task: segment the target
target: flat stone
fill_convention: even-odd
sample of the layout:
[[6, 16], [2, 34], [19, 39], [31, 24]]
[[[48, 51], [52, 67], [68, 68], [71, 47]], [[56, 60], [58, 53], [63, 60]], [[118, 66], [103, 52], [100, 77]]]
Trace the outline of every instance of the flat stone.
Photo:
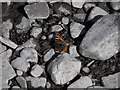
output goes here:
[[52, 32], [58, 32], [64, 29], [59, 25], [55, 25], [53, 26], [52, 27]]
[[70, 24], [70, 33], [72, 37], [73, 38], [77, 38], [80, 34], [84, 27], [85, 26], [81, 24], [76, 22], [74, 22]]
[[38, 78], [29, 76], [30, 77], [26, 77], [26, 80], [31, 82], [31, 86], [35, 88], [36, 88], [40, 87], [45, 88], [46, 82], [46, 78], [42, 77]]
[[12, 50], [8, 49], [8, 50], [0, 54], [0, 61], [1, 65], [0, 72], [0, 76], [2, 76], [1, 80], [2, 82], [2, 88], [9, 88], [8, 84], [8, 80], [9, 80], [15, 77], [16, 75], [14, 70], [10, 64], [9, 62], [9, 58], [12, 54]]
[[80, 55], [77, 53], [77, 47], [73, 45], [72, 44], [69, 48], [69, 52], [72, 56], [76, 57]]
[[16, 69], [21, 70], [25, 72], [27, 71], [30, 66], [30, 64], [24, 59], [26, 58], [19, 57], [15, 59], [11, 62], [11, 65]]
[[[35, 3], [25, 6], [24, 10], [25, 8], [25, 11], [29, 18], [41, 19], [45, 19], [48, 18], [49, 14], [49, 8], [47, 3], [45, 2], [37, 2], [39, 3]], [[44, 8], [44, 9], [43, 10], [43, 8]]]
[[13, 42], [9, 39], [4, 38], [0, 36], [0, 41], [6, 45], [14, 49], [15, 49], [19, 46]]
[[106, 15], [109, 14], [104, 10], [99, 7], [95, 6], [91, 11], [88, 17], [88, 21], [91, 20], [97, 16], [100, 16], [103, 15], [101, 16]]
[[120, 0], [110, 0], [110, 6], [115, 10], [120, 10]]
[[6, 46], [2, 45], [2, 43], [0, 43], [0, 53], [4, 52], [6, 50]]
[[72, 3], [73, 7], [80, 8], [82, 8], [84, 3], [85, 3], [86, 0], [72, 0]]
[[49, 59], [50, 60], [51, 57], [55, 54], [54, 49], [50, 49], [44, 56], [44, 60], [46, 63]]
[[62, 85], [68, 82], [74, 78], [80, 71], [81, 67], [81, 62], [79, 61], [71, 55], [66, 53], [65, 53], [61, 55], [60, 55], [57, 57], [48, 65], [47, 70], [48, 72], [51, 76], [51, 78], [55, 84], [60, 85]]
[[38, 77], [42, 74], [44, 70], [43, 67], [37, 64], [33, 66], [31, 72], [30, 72], [32, 76], [37, 77]]
[[68, 90], [70, 90], [72, 88], [86, 88], [90, 86], [92, 86], [92, 82], [91, 78], [87, 77], [89, 76], [85, 76], [83, 77], [82, 77], [68, 86]]
[[4, 36], [3, 37], [8, 39], [10, 35], [10, 30], [12, 29], [13, 25], [10, 21], [10, 20], [5, 21], [7, 22], [3, 22], [0, 26], [0, 36]]
[[26, 58], [24, 59], [28, 62], [32, 62], [37, 63], [38, 61], [38, 55], [36, 50], [32, 48], [25, 48], [20, 52], [20, 56], [24, 58]]
[[20, 76], [19, 75], [16, 79], [17, 81], [21, 87], [22, 88], [26, 89], [27, 87], [27, 83], [24, 77]]
[[120, 82], [119, 84], [120, 79], [119, 75], [120, 77], [120, 72], [119, 72], [111, 75], [110, 75], [102, 77], [102, 81], [106, 89], [107, 88], [120, 88]]
[[110, 15], [106, 15], [95, 23], [89, 30], [86, 34], [82, 41], [81, 45], [80, 43], [79, 51], [83, 56], [94, 59], [99, 60], [105, 60], [110, 58], [116, 54], [118, 53], [119, 46], [118, 43], [118, 16], [117, 14], [108, 14]]
[[41, 35], [42, 29], [43, 28], [40, 28], [34, 27], [31, 32], [30, 35], [34, 37], [35, 38], [37, 38], [40, 33]]
[[65, 26], [66, 25], [69, 23], [69, 18], [65, 17], [62, 18], [62, 22]]

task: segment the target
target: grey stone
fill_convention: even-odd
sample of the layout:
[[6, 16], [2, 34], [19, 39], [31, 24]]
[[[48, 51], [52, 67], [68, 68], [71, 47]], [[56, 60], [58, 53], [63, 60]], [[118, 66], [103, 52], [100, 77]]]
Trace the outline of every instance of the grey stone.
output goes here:
[[90, 71], [91, 70], [87, 67], [83, 67], [82, 70], [83, 71], [86, 73], [89, 73]]
[[[8, 84], [8, 80], [9, 80], [15, 77], [16, 75], [14, 69], [12, 67], [9, 62], [9, 58], [12, 54], [12, 50], [8, 49], [8, 50], [0, 54], [0, 61], [1, 65], [0, 66], [1, 66], [0, 71], [0, 78], [2, 79], [0, 79], [2, 82], [2, 88], [9, 88]], [[2, 77], [1, 78], [1, 76], [2, 76]]]
[[85, 3], [86, 0], [72, 0], [72, 3], [73, 7], [80, 8], [82, 8], [84, 3]]
[[120, 79], [119, 75], [120, 77], [120, 72], [119, 72], [111, 75], [110, 75], [102, 77], [102, 81], [106, 89], [107, 88], [120, 88], [120, 82], [119, 84]]
[[37, 77], [38, 77], [42, 74], [44, 70], [43, 67], [37, 64], [33, 66], [31, 72], [30, 72], [32, 76]]
[[97, 90], [95, 89], [100, 90], [110, 90], [106, 88], [101, 86], [90, 86], [90, 88], [89, 86], [87, 90]]
[[44, 61], [46, 62], [55, 54], [54, 49], [50, 49], [44, 56]]
[[86, 11], [87, 13], [89, 9], [93, 7], [95, 7], [95, 5], [91, 3], [86, 3], [84, 6], [85, 13]]
[[80, 55], [77, 53], [77, 47], [73, 45], [72, 44], [69, 48], [69, 52], [72, 56], [76, 57]]
[[26, 58], [19, 57], [15, 59], [11, 62], [11, 65], [15, 68], [19, 70], [21, 70], [25, 72], [27, 71], [30, 66], [30, 64], [24, 59]]
[[62, 18], [62, 22], [65, 26], [66, 25], [69, 23], [69, 18], [65, 17]]
[[19, 70], [16, 71], [16, 72], [18, 76], [22, 76], [23, 75], [23, 71]]
[[52, 32], [58, 32], [62, 30], [63, 28], [59, 25], [55, 25], [53, 26], [52, 27]]
[[2, 45], [1, 41], [0, 44], [0, 53], [4, 52], [6, 50], [6, 46]]
[[90, 86], [92, 86], [92, 82], [91, 78], [87, 77], [89, 76], [85, 76], [83, 77], [82, 77], [68, 86], [68, 90], [70, 90], [72, 88], [86, 88]]
[[17, 81], [21, 87], [22, 88], [26, 89], [27, 87], [27, 83], [24, 77], [20, 76], [19, 75], [16, 79]]
[[114, 3], [114, 0], [110, 0], [111, 2], [110, 3], [111, 7], [115, 10], [120, 10], [120, 0], [116, 0]]
[[80, 22], [84, 22], [86, 17], [86, 14], [77, 13], [73, 15], [75, 21]]
[[62, 85], [68, 82], [74, 78], [80, 71], [81, 67], [81, 62], [79, 61], [71, 55], [66, 53], [65, 53], [61, 55], [60, 55], [57, 57], [48, 65], [47, 70], [48, 72], [51, 76], [51, 78], [55, 84], [60, 85]]
[[40, 28], [34, 27], [31, 32], [30, 35], [34, 37], [35, 38], [37, 38], [40, 33], [41, 35], [42, 29], [43, 28]]
[[27, 62], [32, 62], [37, 63], [38, 61], [38, 55], [36, 50], [32, 48], [24, 48], [20, 53], [20, 55], [23, 59], [24, 57]]
[[[29, 18], [41, 19], [45, 19], [48, 18], [49, 14], [49, 8], [47, 3], [45, 2], [37, 2], [39, 3], [35, 3], [25, 6], [24, 10], [25, 8], [25, 11]], [[44, 9], [43, 10], [43, 8], [44, 8]]]
[[13, 42], [9, 39], [4, 38], [0, 36], [0, 41], [6, 45], [14, 49], [15, 49], [19, 46]]
[[42, 40], [46, 40], [46, 36], [42, 36], [41, 38]]
[[45, 88], [46, 82], [46, 78], [42, 77], [38, 78], [34, 77], [29, 77], [31, 76], [27, 77], [26, 76], [26, 80], [31, 82], [31, 86], [35, 88], [41, 87]]
[[72, 22], [70, 25], [70, 33], [72, 37], [73, 38], [77, 38], [80, 34], [84, 27], [85, 26], [81, 24], [76, 22]]
[[119, 46], [118, 43], [118, 15], [116, 14], [109, 14], [111, 15], [106, 15], [95, 23], [89, 30], [86, 34], [82, 41], [81, 45], [80, 43], [79, 51], [83, 56], [94, 59], [99, 60], [105, 60], [110, 58], [116, 54], [118, 53]]

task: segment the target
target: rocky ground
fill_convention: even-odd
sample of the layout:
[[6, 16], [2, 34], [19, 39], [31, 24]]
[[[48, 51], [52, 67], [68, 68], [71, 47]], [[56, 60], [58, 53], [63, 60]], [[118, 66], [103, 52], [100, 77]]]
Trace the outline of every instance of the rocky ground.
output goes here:
[[112, 2], [115, 0], [111, 0], [111, 2], [103, 2], [103, 0], [90, 0], [88, 3], [87, 0], [80, 0], [77, 2], [74, 0], [46, 0], [43, 2], [30, 2], [33, 0], [29, 0], [26, 2], [16, 2], [2, 3], [2, 22], [0, 25], [0, 56], [1, 66], [0, 71], [3, 73], [0, 73], [0, 78], [2, 84], [1, 88], [9, 89], [11, 90], [16, 89], [29, 89], [34, 88], [41, 89], [45, 88], [46, 89], [65, 89], [67, 90], [79, 88], [81, 90], [95, 90], [99, 88], [103, 90], [111, 90], [115, 89], [120, 88], [119, 78], [120, 72], [120, 64], [119, 41], [119, 24], [120, 20], [119, 13], [120, 9], [119, 0], [116, 0], [119, 2]]

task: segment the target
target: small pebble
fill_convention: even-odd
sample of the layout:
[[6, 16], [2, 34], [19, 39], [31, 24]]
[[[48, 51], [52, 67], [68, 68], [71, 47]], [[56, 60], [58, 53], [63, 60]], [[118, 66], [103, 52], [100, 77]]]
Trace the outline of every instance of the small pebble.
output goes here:
[[47, 89], [48, 88], [52, 87], [51, 86], [51, 85], [48, 81], [46, 84]]
[[22, 76], [23, 75], [23, 71], [19, 70], [17, 70], [17, 74], [18, 76]]
[[45, 40], [46, 38], [46, 36], [42, 36], [41, 39]]
[[58, 32], [62, 30], [63, 28], [59, 25], [55, 25], [53, 26], [52, 27], [52, 32]]
[[87, 67], [83, 67], [82, 69], [85, 73], [89, 73], [90, 71], [91, 70]]
[[66, 25], [69, 23], [69, 18], [65, 17], [62, 18], [62, 22], [65, 26]]
[[31, 32], [30, 35], [34, 37], [35, 38], [37, 38], [40, 33], [41, 35], [42, 29], [43, 28], [40, 28], [34, 27]]

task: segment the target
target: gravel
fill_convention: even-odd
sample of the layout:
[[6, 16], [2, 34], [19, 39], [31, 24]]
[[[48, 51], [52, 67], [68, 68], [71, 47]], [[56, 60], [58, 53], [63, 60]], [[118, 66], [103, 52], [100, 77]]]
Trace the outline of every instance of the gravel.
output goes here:
[[51, 78], [55, 84], [62, 85], [68, 82], [74, 78], [80, 71], [81, 67], [81, 62], [77, 60], [69, 54], [65, 53], [65, 54], [59, 56], [48, 65], [47, 70], [48, 72], [51, 76]]

